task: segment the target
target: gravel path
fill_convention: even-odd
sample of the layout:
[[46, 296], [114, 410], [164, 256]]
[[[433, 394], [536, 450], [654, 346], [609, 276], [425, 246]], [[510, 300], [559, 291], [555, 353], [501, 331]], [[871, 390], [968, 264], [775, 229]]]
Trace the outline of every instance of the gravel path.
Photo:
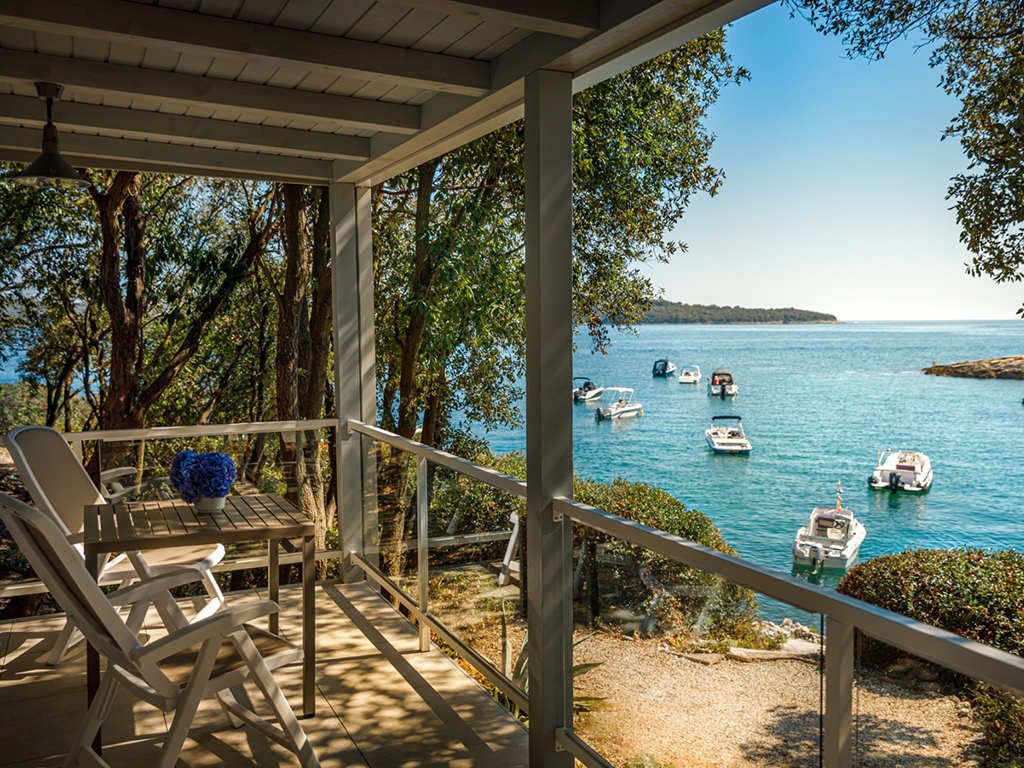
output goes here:
[[[640, 758], [654, 758], [648, 765], [672, 765], [676, 768], [714, 768], [730, 766], [817, 766], [819, 754], [819, 667], [815, 664], [788, 660], [748, 663], [727, 660], [709, 667], [661, 650], [655, 641], [638, 641], [598, 633], [576, 646], [575, 663], [602, 661], [603, 665], [576, 680], [576, 695], [604, 696], [608, 700], [599, 708], [578, 718], [576, 730], [616, 766]], [[853, 764], [861, 768], [945, 768], [976, 764], [972, 740], [978, 732], [961, 702], [956, 698], [916, 692], [874, 679], [865, 679], [854, 705], [860, 745]]]

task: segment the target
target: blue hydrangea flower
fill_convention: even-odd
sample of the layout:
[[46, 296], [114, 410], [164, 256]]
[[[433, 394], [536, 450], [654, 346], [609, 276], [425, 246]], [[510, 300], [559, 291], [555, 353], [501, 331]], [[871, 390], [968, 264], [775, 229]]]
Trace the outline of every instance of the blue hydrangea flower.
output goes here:
[[223, 452], [211, 452], [198, 454], [190, 450], [185, 450], [176, 455], [172, 462], [170, 478], [172, 484], [180, 494], [182, 499], [188, 503], [195, 503], [200, 497], [217, 498], [226, 496], [230, 491], [230, 487], [237, 476], [237, 471], [232, 458]]

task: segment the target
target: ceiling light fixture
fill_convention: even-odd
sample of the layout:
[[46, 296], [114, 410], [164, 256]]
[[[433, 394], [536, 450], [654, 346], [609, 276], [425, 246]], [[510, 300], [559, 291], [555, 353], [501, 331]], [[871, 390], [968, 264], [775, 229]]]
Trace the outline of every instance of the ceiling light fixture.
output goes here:
[[64, 189], [89, 187], [90, 182], [81, 175], [59, 154], [57, 130], [52, 121], [52, 102], [59, 99], [64, 87], [54, 83], [36, 82], [35, 86], [39, 97], [46, 100], [47, 110], [47, 121], [44, 127], [41, 155], [24, 171], [11, 178], [15, 183], [38, 188], [55, 188]]

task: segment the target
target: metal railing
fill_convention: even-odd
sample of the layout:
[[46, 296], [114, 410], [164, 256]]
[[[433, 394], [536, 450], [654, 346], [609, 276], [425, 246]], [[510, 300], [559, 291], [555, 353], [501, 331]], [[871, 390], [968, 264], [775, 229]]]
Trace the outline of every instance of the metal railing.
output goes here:
[[[658, 554], [826, 618], [824, 761], [828, 768], [852, 765], [852, 715], [855, 629], [916, 656], [1018, 695], [1024, 695], [1024, 658], [967, 639], [953, 633], [717, 551], [565, 497], [554, 499], [553, 514]], [[419, 547], [417, 600], [359, 554], [350, 555], [368, 577], [395, 597], [418, 621], [436, 632], [505, 695], [527, 712], [527, 695], [430, 613], [425, 596], [428, 572], [425, 548]], [[466, 460], [353, 420], [348, 422], [349, 429], [417, 456], [417, 527], [420, 542], [426, 544], [427, 498], [425, 483], [428, 461], [525, 498], [526, 483]], [[608, 762], [567, 727], [556, 732], [557, 745], [589, 768], [610, 768]]]
[[[349, 420], [348, 429], [416, 456], [416, 521], [417, 579], [414, 599], [402, 588], [359, 553], [351, 553], [351, 560], [364, 571], [367, 577], [384, 589], [418, 620], [420, 632], [420, 650], [429, 649], [431, 629], [523, 712], [528, 712], [528, 698], [525, 692], [429, 611], [429, 573], [428, 554], [434, 543], [448, 543], [444, 538], [432, 539], [428, 538], [429, 498], [427, 486], [428, 462], [454, 471], [521, 498], [526, 497], [526, 482], [451, 454], [422, 444], [355, 420]], [[458, 543], [471, 542], [475, 543], [506, 539], [512, 534], [508, 532], [482, 533], [456, 537]]]

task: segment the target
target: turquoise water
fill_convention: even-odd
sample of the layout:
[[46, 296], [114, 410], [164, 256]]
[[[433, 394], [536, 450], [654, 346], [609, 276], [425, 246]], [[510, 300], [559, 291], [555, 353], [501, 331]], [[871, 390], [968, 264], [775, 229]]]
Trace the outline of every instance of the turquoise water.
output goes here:
[[[603, 480], [620, 477], [661, 487], [687, 504], [710, 515], [742, 557], [788, 572], [792, 570], [790, 549], [795, 533], [815, 505], [834, 504], [837, 479], [843, 482], [844, 502], [867, 527], [861, 559], [909, 548], [971, 546], [1001, 548], [1024, 547], [1024, 382], [925, 376], [917, 371], [936, 360], [942, 363], [1018, 354], [1024, 350], [1024, 321], [860, 323], [800, 326], [643, 326], [638, 336], [616, 335], [609, 355], [575, 354], [574, 375], [590, 376], [600, 385], [633, 387], [645, 413], [638, 419], [597, 423], [590, 406], [574, 405], [574, 462], [578, 473]], [[916, 449], [930, 456], [936, 478], [925, 495], [895, 494], [870, 490], [866, 481], [882, 448]], [[706, 377], [717, 366], [733, 372], [741, 394], [725, 401], [707, 397], [706, 380], [696, 387], [650, 376], [653, 362], [664, 355], [679, 365], [698, 363]], [[754, 449], [749, 457], [711, 454], [703, 434], [715, 414], [740, 414]], [[524, 431], [491, 432], [486, 436], [495, 452], [525, 449]]]

